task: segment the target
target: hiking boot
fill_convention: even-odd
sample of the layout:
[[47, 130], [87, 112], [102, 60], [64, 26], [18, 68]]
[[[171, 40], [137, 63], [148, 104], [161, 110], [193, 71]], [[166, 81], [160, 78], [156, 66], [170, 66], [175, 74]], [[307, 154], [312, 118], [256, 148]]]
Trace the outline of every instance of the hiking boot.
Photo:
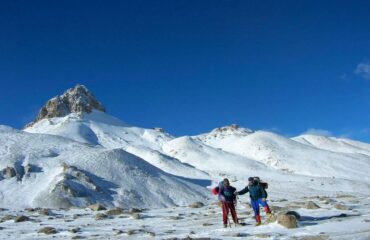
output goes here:
[[224, 228], [227, 228], [227, 224], [224, 224]]
[[261, 224], [261, 222], [258, 222], [254, 225], [256, 226], [260, 226]]

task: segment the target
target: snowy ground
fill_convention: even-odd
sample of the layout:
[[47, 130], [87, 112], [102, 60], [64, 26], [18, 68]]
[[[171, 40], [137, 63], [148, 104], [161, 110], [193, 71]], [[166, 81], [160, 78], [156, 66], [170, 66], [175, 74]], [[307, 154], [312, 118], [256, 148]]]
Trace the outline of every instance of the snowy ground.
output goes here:
[[[289, 201], [285, 199], [273, 199], [269, 203], [276, 212], [281, 208], [297, 211], [300, 215], [299, 228], [289, 229], [280, 226], [277, 222], [255, 227], [252, 211], [246, 203], [247, 197], [240, 197], [237, 208], [239, 220], [246, 225], [235, 227], [232, 223], [231, 228], [224, 228], [221, 219], [221, 210], [215, 202], [199, 208], [183, 207], [177, 207], [161, 209], [145, 210], [139, 213], [133, 214], [126, 210], [120, 215], [107, 215], [107, 211], [100, 211], [96, 212], [89, 209], [49, 210], [49, 215], [42, 214], [38, 211], [32, 211], [23, 209], [15, 210], [3, 209], [0, 213], [0, 239], [48, 239], [52, 238], [57, 239], [84, 239], [180, 239], [184, 238], [191, 239], [203, 238], [218, 239], [308, 239], [370, 239], [370, 197], [358, 197], [347, 195], [337, 196], [336, 198], [321, 196], [308, 197]], [[47, 226], [55, 228], [57, 233], [49, 235], [37, 232], [42, 228]], [[320, 209], [306, 209], [305, 204], [311, 200], [319, 205]], [[22, 222], [15, 222], [14, 217], [20, 215], [28, 216], [30, 220]], [[339, 202], [350, 210], [339, 210], [334, 207]], [[100, 220], [95, 219], [97, 214], [106, 214], [107, 218]], [[265, 218], [264, 212], [261, 217]]]

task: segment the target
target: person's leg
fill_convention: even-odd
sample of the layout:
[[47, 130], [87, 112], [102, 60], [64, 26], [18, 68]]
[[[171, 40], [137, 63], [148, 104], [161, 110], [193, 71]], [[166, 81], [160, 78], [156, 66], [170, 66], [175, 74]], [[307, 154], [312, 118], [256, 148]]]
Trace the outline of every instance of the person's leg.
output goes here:
[[262, 201], [262, 199], [260, 199], [258, 200], [260, 205], [263, 207], [264, 207], [264, 209], [266, 213], [267, 214], [271, 213], [271, 211], [268, 204], [267, 205], [267, 201]]
[[256, 218], [256, 226], [261, 225], [261, 219], [260, 215], [257, 215]]
[[226, 202], [222, 202], [223, 219], [223, 221], [224, 226], [227, 225], [228, 215], [228, 207]]
[[259, 208], [259, 204], [258, 200], [251, 200], [251, 204], [254, 211], [255, 216], [257, 224], [258, 223], [262, 222], [261, 221]]
[[238, 222], [237, 214], [236, 211], [234, 203], [230, 202], [232, 203], [229, 203], [229, 206], [232, 217], [235, 224], [239, 223]]

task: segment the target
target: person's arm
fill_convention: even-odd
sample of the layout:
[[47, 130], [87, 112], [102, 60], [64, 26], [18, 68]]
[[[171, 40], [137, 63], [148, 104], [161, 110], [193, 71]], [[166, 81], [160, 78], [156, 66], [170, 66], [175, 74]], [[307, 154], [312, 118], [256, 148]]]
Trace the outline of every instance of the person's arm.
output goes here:
[[221, 202], [224, 202], [225, 200], [224, 192], [224, 188], [220, 188], [219, 194], [218, 197]]
[[233, 196], [232, 194], [233, 201], [236, 201], [236, 198], [237, 192], [235, 187], [232, 187], [232, 192]]
[[238, 192], [235, 193], [238, 195], [242, 195], [250, 191], [249, 190], [249, 189], [247, 185], [244, 189]]

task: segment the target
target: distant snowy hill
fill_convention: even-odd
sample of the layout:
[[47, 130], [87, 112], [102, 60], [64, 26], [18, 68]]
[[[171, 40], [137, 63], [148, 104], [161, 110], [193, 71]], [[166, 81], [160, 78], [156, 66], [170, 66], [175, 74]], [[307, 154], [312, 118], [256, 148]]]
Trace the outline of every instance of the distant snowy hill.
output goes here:
[[98, 202], [108, 206], [135, 207], [166, 207], [176, 205], [187, 205], [196, 201], [205, 202], [212, 198], [206, 186], [215, 185], [224, 177], [229, 177], [237, 188], [243, 187], [248, 177], [257, 175], [270, 182], [270, 196], [289, 196], [294, 197], [323, 192], [329, 195], [341, 192], [358, 192], [362, 194], [370, 194], [370, 144], [345, 139], [306, 135], [299, 136], [291, 139], [267, 131], [254, 131], [234, 125], [222, 127], [197, 136], [184, 136], [176, 138], [167, 133], [162, 129], [148, 129], [132, 126], [106, 113], [105, 108], [86, 87], [79, 85], [56, 97], [48, 101], [34, 121], [22, 131], [0, 125], [0, 205], [18, 207], [33, 206], [66, 207], [75, 206], [82, 207]]
[[343, 139], [339, 138], [322, 136], [310, 135], [302, 135], [291, 139], [296, 141], [307, 145], [326, 150], [331, 151], [342, 153], [355, 153], [362, 154], [370, 156], [370, 144], [352, 140], [348, 139]]
[[[225, 134], [217, 135], [209, 134], [197, 136], [195, 138], [208, 145], [234, 154], [258, 161], [276, 169], [283, 170], [294, 173], [308, 176], [321, 177], [335, 176], [350, 179], [364, 180], [363, 177], [370, 181], [369, 176], [357, 175], [363, 169], [369, 167], [369, 156], [354, 154], [343, 154], [341, 144], [342, 140], [332, 140], [337, 144], [329, 148], [326, 144], [322, 148], [314, 145], [302, 143], [270, 132], [262, 131], [251, 132], [244, 130], [242, 135], [239, 130], [236, 134]], [[357, 147], [353, 146], [352, 149], [355, 154]]]

